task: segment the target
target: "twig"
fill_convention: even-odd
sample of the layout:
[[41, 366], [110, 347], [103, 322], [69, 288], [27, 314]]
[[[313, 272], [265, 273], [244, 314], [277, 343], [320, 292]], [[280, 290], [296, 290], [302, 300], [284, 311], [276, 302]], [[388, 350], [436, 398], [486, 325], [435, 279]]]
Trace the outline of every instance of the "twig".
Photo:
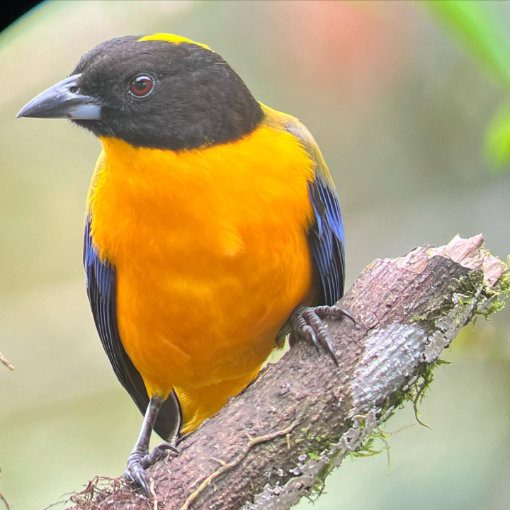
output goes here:
[[192, 502], [194, 502], [205, 489], [208, 486], [215, 480], [229, 470], [239, 465], [253, 447], [257, 445], [274, 439], [281, 436], [288, 436], [296, 426], [297, 420], [290, 425], [290, 426], [278, 431], [253, 438], [248, 435], [249, 440], [246, 447], [233, 461], [226, 463], [225, 461], [217, 460], [221, 465], [220, 467], [209, 476], [201, 482], [197, 489], [191, 493], [179, 510], [188, 510]]
[[4, 504], [7, 510], [11, 510], [11, 508], [8, 502], [2, 493], [1, 491], [0, 494], [0, 499]]
[[12, 371], [14, 370], [14, 366], [5, 358], [1, 352], [0, 353], [0, 362]]

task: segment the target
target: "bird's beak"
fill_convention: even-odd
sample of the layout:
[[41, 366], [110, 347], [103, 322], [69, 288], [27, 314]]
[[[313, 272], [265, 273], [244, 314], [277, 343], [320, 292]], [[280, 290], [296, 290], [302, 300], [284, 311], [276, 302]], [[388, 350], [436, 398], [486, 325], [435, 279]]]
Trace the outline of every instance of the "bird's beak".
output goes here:
[[78, 82], [81, 74], [75, 74], [61, 81], [38, 95], [26, 104], [17, 114], [17, 118], [22, 117], [49, 118], [66, 118], [76, 120], [97, 120], [101, 119], [101, 105], [98, 99], [91, 96], [80, 94]]

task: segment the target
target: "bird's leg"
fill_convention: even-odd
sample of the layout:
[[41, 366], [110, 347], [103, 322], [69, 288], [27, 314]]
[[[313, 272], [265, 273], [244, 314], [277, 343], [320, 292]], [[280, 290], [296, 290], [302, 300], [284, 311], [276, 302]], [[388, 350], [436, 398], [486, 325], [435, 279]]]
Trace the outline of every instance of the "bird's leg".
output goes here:
[[152, 397], [149, 402], [146, 411], [139, 436], [131, 453], [128, 458], [127, 467], [124, 475], [136, 485], [141, 487], [146, 496], [149, 496], [149, 490], [145, 476], [144, 470], [162, 458], [166, 454], [167, 450], [172, 450], [176, 452], [176, 448], [168, 443], [163, 443], [155, 447], [153, 451], [149, 454], [149, 446], [151, 434], [163, 401], [160, 397]]
[[318, 351], [325, 351], [332, 359], [337, 366], [338, 364], [337, 359], [332, 347], [330, 334], [323, 319], [328, 318], [336, 320], [341, 320], [346, 317], [355, 323], [354, 318], [345, 310], [335, 305], [332, 306], [324, 305], [315, 307], [303, 306], [299, 306], [294, 312], [291, 317], [291, 322], [290, 343], [293, 344], [299, 339], [303, 339], [315, 346]]

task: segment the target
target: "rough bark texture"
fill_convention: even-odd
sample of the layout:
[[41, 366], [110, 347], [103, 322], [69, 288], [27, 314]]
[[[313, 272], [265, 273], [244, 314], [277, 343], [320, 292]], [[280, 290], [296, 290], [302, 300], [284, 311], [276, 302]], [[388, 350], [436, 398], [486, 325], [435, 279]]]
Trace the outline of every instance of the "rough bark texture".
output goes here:
[[482, 248], [483, 237], [476, 236], [467, 240], [456, 237], [446, 246], [438, 248], [420, 247], [401, 258], [377, 260], [368, 265], [340, 303], [356, 318], [356, 326], [347, 320], [328, 323], [339, 363], [337, 368], [328, 356], [319, 354], [305, 343], [294, 346], [277, 364], [268, 366], [254, 383], [197, 431], [182, 441], [178, 457], [169, 457], [149, 470], [154, 498], [149, 501], [120, 481], [111, 482], [106, 488], [95, 480], [86, 490], [72, 498], [75, 508], [100, 509], [154, 508], [163, 509], [287, 509], [309, 492], [320, 490], [325, 477], [349, 453], [363, 448], [363, 443], [404, 401], [417, 399], [430, 379], [431, 369], [443, 349], [448, 346], [459, 330], [478, 313], [487, 314], [500, 308], [508, 295], [509, 285], [507, 266]]

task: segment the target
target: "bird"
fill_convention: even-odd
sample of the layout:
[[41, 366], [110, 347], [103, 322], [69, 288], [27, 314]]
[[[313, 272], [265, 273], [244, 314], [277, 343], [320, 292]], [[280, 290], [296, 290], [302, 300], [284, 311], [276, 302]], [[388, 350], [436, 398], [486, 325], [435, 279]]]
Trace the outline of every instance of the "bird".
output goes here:
[[[144, 416], [138, 438], [128, 458], [125, 476], [148, 496], [145, 469], [178, 445], [178, 440], [194, 430], [252, 382], [273, 349], [289, 335], [292, 342], [306, 340], [338, 362], [324, 318], [355, 320], [337, 303], [344, 293], [345, 266], [344, 231], [338, 193], [323, 156], [310, 131], [296, 118], [259, 103], [233, 68], [209, 46], [172, 33], [121, 36], [101, 43], [83, 55], [70, 75], [29, 101], [19, 112], [17, 117], [64, 118], [96, 135], [102, 147], [94, 170], [86, 203], [83, 259], [88, 297], [99, 338], [117, 377]], [[149, 452], [149, 442], [153, 430], [166, 441]]]

